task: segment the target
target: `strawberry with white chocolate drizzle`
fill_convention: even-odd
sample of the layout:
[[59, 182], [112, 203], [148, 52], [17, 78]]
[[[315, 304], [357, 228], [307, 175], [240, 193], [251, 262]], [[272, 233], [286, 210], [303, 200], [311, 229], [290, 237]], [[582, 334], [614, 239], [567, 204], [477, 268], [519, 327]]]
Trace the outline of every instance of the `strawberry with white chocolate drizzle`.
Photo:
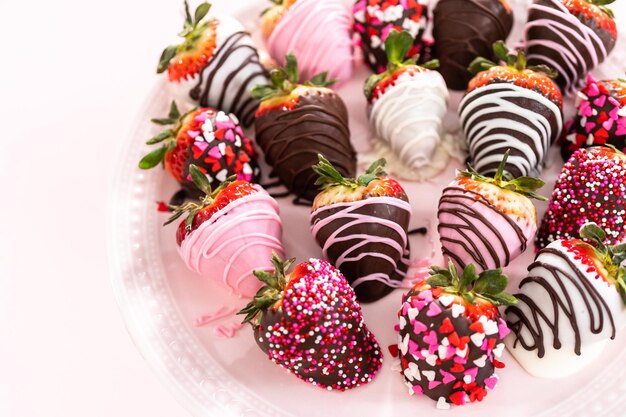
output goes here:
[[503, 339], [509, 331], [496, 306], [516, 304], [516, 299], [504, 291], [509, 280], [499, 269], [483, 271], [477, 276], [474, 265], [468, 265], [459, 277], [456, 267], [450, 262], [447, 269], [435, 266], [431, 270], [431, 276], [424, 282], [419, 283], [404, 296], [402, 306], [398, 312], [399, 322], [395, 329], [399, 332], [398, 344], [390, 347], [392, 354], [399, 357], [401, 371], [410, 394], [426, 395], [437, 402], [438, 408], [447, 408], [449, 402], [459, 405], [482, 400], [498, 381], [494, 370], [505, 366], [498, 360], [504, 349]]
[[176, 235], [178, 250], [188, 268], [208, 278], [217, 280], [238, 295], [252, 297], [258, 289], [260, 285], [253, 275], [254, 270], [272, 270], [272, 265], [269, 258], [274, 251], [283, 252], [281, 240], [282, 228], [278, 204], [261, 186], [231, 177], [221, 184], [217, 189], [213, 190], [205, 174], [196, 165], [190, 165], [189, 172], [199, 190], [205, 194], [198, 202], [188, 202], [174, 209], [173, 215], [165, 224], [171, 223], [186, 214], [186, 218], [179, 224]]
[[378, 300], [399, 286], [407, 271], [409, 254], [408, 228], [412, 211], [407, 195], [399, 182], [384, 173], [385, 159], [375, 161], [364, 174], [355, 179], [343, 177], [326, 158], [319, 154], [319, 163], [312, 168], [320, 176], [316, 183], [322, 187], [322, 191], [315, 197], [310, 218], [311, 231], [318, 244], [322, 247], [324, 256], [341, 269], [354, 289], [360, 301], [368, 302]]
[[507, 266], [510, 262], [526, 250], [529, 242], [534, 238], [537, 228], [536, 210], [530, 198], [544, 201], [548, 199], [535, 192], [545, 184], [542, 180], [528, 177], [513, 178], [503, 172], [509, 155], [507, 150], [494, 177], [480, 175], [470, 165], [467, 171], [461, 171], [455, 180], [444, 189], [438, 207], [438, 228], [443, 254], [461, 268], [473, 262], [479, 271]]
[[413, 43], [413, 39], [407, 31], [399, 32], [393, 29], [386, 38], [385, 45], [389, 63], [386, 71], [368, 78], [364, 87], [364, 92], [368, 101], [368, 111], [370, 124], [375, 134], [374, 146], [379, 153], [384, 152], [397, 160], [405, 177], [413, 179], [425, 179], [435, 175], [445, 168], [449, 157], [448, 152], [442, 141], [442, 121], [447, 109], [448, 91], [443, 77], [433, 69], [438, 66], [438, 61], [434, 60], [417, 66], [418, 55], [410, 59], [405, 58]]
[[588, 242], [575, 238], [555, 241], [539, 251], [534, 261], [528, 268], [528, 276], [521, 281], [517, 296], [519, 303], [506, 309], [506, 318], [513, 333], [505, 340], [509, 350], [525, 369], [533, 375], [551, 378], [562, 377], [575, 373], [601, 355], [605, 346], [610, 339], [614, 339], [623, 319], [626, 308], [626, 268], [622, 265], [626, 257], [626, 244], [606, 245], [607, 233], [595, 223], [586, 223], [580, 228], [579, 235]]
[[249, 321], [253, 328], [256, 343], [271, 360], [306, 382], [330, 390], [334, 389], [342, 391], [368, 383], [375, 377], [382, 364], [382, 354], [374, 336], [364, 324], [361, 310], [353, 290], [339, 270], [325, 260], [311, 259], [296, 266], [288, 272], [295, 258], [283, 262], [275, 253], [272, 258], [274, 272], [255, 271], [256, 277], [265, 284], [250, 303], [238, 314], [245, 314], [244, 323]]

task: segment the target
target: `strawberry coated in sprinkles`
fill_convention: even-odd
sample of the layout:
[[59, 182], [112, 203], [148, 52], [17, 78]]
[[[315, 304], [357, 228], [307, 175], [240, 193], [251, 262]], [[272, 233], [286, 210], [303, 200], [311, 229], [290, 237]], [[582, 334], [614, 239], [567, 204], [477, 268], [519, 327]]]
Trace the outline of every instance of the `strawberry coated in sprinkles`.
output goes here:
[[[256, 154], [251, 140], [245, 136], [242, 129], [234, 115], [209, 108], [195, 116], [195, 126], [199, 126], [199, 130], [189, 130], [185, 133], [193, 139], [187, 166], [192, 163], [198, 166], [212, 184], [218, 185], [232, 175], [236, 175], [238, 180], [245, 180], [253, 183], [260, 177], [260, 170], [255, 160]], [[191, 175], [187, 173], [187, 180], [192, 182]]]
[[624, 93], [626, 84], [619, 81], [597, 81], [589, 73], [587, 84], [578, 94], [578, 108], [576, 118], [567, 123], [566, 128], [567, 134], [562, 144], [564, 156], [570, 156], [572, 152], [582, 147], [610, 144], [622, 151], [626, 150], [626, 97]]
[[389, 347], [391, 354], [397, 358], [394, 366], [403, 376], [410, 395], [426, 395], [437, 402], [437, 408], [446, 409], [452, 404], [461, 405], [476, 401], [480, 401], [497, 385], [498, 379], [494, 368], [503, 368], [504, 364], [496, 359], [502, 356], [504, 348], [503, 338], [510, 332], [505, 322], [494, 307], [482, 313], [466, 307], [451, 295], [443, 295], [440, 288], [427, 288], [425, 289], [414, 289], [404, 296], [402, 306], [398, 313], [399, 324], [394, 327], [398, 334], [398, 344]]
[[603, 147], [591, 147], [577, 150], [562, 168], [549, 203], [549, 208], [544, 216], [536, 238], [536, 249], [542, 249], [554, 240], [578, 238], [580, 227], [587, 222], [594, 222], [607, 232], [607, 244], [613, 245], [621, 243], [626, 237], [626, 228], [623, 221], [626, 216], [626, 156], [609, 148]]
[[285, 294], [281, 302], [279, 320], [263, 329], [266, 320], [271, 314], [265, 313], [260, 326], [255, 333], [259, 344], [267, 346], [267, 353], [272, 361], [295, 374], [302, 380], [330, 390], [336, 389], [342, 391], [356, 387], [371, 381], [382, 366], [382, 354], [374, 336], [363, 323], [362, 313], [354, 292], [343, 275], [328, 262], [311, 258], [306, 264], [306, 270], [302, 277], [289, 282], [285, 290]]

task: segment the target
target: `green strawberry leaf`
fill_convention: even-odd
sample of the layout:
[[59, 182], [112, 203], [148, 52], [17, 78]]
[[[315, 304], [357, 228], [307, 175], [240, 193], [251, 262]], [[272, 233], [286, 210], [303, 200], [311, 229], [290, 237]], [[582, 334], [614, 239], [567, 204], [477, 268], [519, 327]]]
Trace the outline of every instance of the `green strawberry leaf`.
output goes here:
[[139, 163], [139, 168], [144, 169], [150, 169], [162, 162], [167, 151], [167, 146], [163, 146], [155, 150], [144, 156]]
[[398, 32], [397, 30], [393, 29], [389, 33], [385, 41], [385, 48], [389, 63], [398, 65], [402, 64], [413, 45], [414, 39], [409, 32], [405, 31]]
[[166, 130], [153, 137], [145, 143], [150, 145], [159, 143], [169, 138], [173, 137], [173, 132], [170, 128]]
[[421, 67], [432, 70], [436, 70], [440, 65], [440, 61], [437, 59], [433, 59], [423, 64], [421, 64]]
[[205, 173], [200, 170], [196, 165], [190, 163], [189, 168], [189, 172], [196, 187], [205, 194], [209, 196], [212, 194], [212, 188], [210, 183]]
[[162, 52], [157, 69], [157, 73], [163, 73], [169, 66], [171, 60], [177, 53], [178, 45], [170, 45]]
[[179, 110], [175, 101], [173, 100], [170, 106], [170, 110], [168, 116], [169, 119], [177, 120], [180, 118], [181, 114]]
[[297, 60], [294, 54], [291, 52], [286, 55], [285, 60], [286, 63], [285, 70], [288, 80], [294, 84], [299, 84], [299, 76], [298, 65]]
[[494, 54], [499, 60], [509, 63], [510, 59], [509, 49], [507, 47], [503, 40], [499, 40], [495, 42], [494, 42], [492, 46]]
[[207, 15], [211, 7], [211, 4], [210, 4], [206, 2], [202, 3], [196, 8], [194, 16], [194, 26], [197, 26], [200, 21]]
[[518, 300], [512, 294], [505, 292], [501, 292], [497, 294], [491, 294], [487, 297], [483, 297], [489, 300], [495, 305], [499, 305], [508, 306], [517, 304]]
[[472, 75], [476, 75], [493, 67], [497, 66], [497, 64], [491, 61], [480, 57], [476, 57], [470, 64], [467, 69]]
[[508, 284], [508, 278], [501, 273], [501, 269], [498, 269], [492, 270], [487, 270], [480, 273], [474, 285], [473, 291], [480, 294], [491, 295], [498, 294], [505, 290]]
[[478, 277], [476, 274], [476, 268], [474, 264], [468, 264], [464, 269], [460, 281], [459, 285], [461, 290], [464, 290], [471, 286]]
[[434, 274], [429, 277], [426, 281], [431, 287], [446, 287], [451, 286], [452, 283], [449, 275], [438, 274]]
[[600, 248], [604, 248], [604, 243], [606, 239], [606, 232], [595, 223], [593, 222], [587, 222], [580, 228], [579, 233], [581, 238], [589, 240], [593, 242], [596, 247]]

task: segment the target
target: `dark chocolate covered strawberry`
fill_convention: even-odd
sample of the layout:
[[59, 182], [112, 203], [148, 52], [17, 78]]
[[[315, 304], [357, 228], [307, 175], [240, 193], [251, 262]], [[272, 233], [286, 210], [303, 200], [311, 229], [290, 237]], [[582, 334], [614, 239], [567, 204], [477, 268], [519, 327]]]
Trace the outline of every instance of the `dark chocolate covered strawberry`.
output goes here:
[[616, 79], [596, 81], [590, 73], [587, 78], [587, 85], [578, 93], [577, 102], [577, 112], [575, 118], [566, 124], [566, 135], [561, 142], [561, 155], [565, 161], [571, 156], [574, 151], [582, 147], [588, 147], [596, 145], [611, 145], [622, 151], [626, 151], [626, 79]]
[[555, 378], [567, 376], [577, 372], [603, 354], [603, 348], [610, 339], [614, 339], [626, 308], [626, 269], [622, 264], [626, 258], [626, 244], [614, 246], [606, 245], [607, 233], [594, 223], [585, 223], [577, 233], [586, 241], [575, 239], [557, 240], [540, 250], [534, 261], [528, 268], [528, 276], [521, 281], [517, 296], [519, 303], [506, 309], [506, 318], [512, 333], [506, 341], [509, 351], [528, 372], [536, 376]]
[[295, 56], [290, 54], [286, 59], [288, 65], [284, 68], [278, 68], [271, 71], [272, 85], [258, 85], [251, 94], [261, 102], [256, 114], [255, 127], [257, 142], [263, 150], [267, 163], [273, 167], [272, 174], [277, 176], [287, 189], [299, 198], [312, 201], [317, 193], [315, 183], [317, 176], [311, 167], [318, 162], [318, 154], [323, 154], [337, 169], [343, 176], [353, 177], [356, 170], [356, 155], [350, 140], [347, 109], [341, 98], [333, 90], [326, 88], [334, 82], [326, 80], [326, 74], [322, 73], [305, 82], [301, 83]]
[[467, 265], [460, 275], [450, 261], [447, 269], [434, 266], [427, 281], [418, 284], [403, 297], [401, 307], [398, 312], [399, 324], [395, 327], [398, 332], [398, 345], [390, 347], [391, 354], [400, 358], [400, 370], [411, 395], [425, 395], [436, 401], [438, 408], [448, 408], [450, 403], [459, 405], [482, 400], [499, 382], [494, 370], [505, 366], [498, 360], [504, 349], [503, 339], [509, 331], [496, 306], [516, 304], [516, 299], [505, 291], [509, 279], [498, 270], [486, 270], [477, 275], [473, 265]]
[[374, 336], [364, 324], [361, 310], [353, 290], [339, 270], [324, 260], [311, 259], [296, 266], [288, 273], [294, 258], [284, 262], [275, 254], [272, 260], [275, 268], [274, 273], [260, 271], [254, 272], [258, 279], [265, 284], [240, 314], [247, 314], [243, 322], [251, 322], [256, 343], [271, 360], [304, 381], [323, 388], [344, 391], [370, 382], [381, 368], [382, 354]]
[[525, 54], [521, 51], [511, 54], [502, 41], [494, 43], [494, 51], [499, 60], [505, 61], [505, 65], [499, 65], [479, 57], [471, 63], [470, 71], [477, 75], [470, 81], [467, 93], [460, 103], [459, 110], [462, 128], [468, 145], [470, 162], [478, 172], [484, 175], [494, 175], [505, 152], [510, 149], [510, 154], [504, 171], [515, 177], [528, 176], [538, 176], [543, 167], [548, 149], [560, 135], [563, 127], [562, 114], [562, 96], [557, 86], [550, 77], [554, 75], [549, 68], [542, 66], [527, 68]]
[[176, 235], [179, 254], [188, 268], [209, 279], [216, 280], [232, 290], [235, 294], [252, 297], [260, 286], [253, 274], [254, 270], [272, 270], [272, 265], [269, 259], [273, 252], [283, 253], [282, 239], [282, 225], [277, 202], [260, 186], [232, 176], [214, 190], [205, 174], [193, 164], [188, 168], [196, 186], [202, 193], [202, 198], [194, 202], [188, 202], [181, 206], [173, 207], [173, 215], [165, 224], [171, 223], [182, 216], [187, 216], [179, 224]]
[[385, 159], [374, 162], [365, 173], [355, 179], [344, 177], [320, 154], [320, 162], [312, 168], [319, 176], [317, 183], [323, 188], [314, 201], [310, 221], [312, 234], [323, 250], [324, 256], [341, 270], [354, 289], [359, 300], [367, 302], [378, 300], [398, 286], [406, 274], [409, 256], [409, 244], [407, 232], [412, 211], [406, 194], [402, 187], [396, 180], [385, 175], [384, 170]]
[[606, 6], [615, 0], [534, 0], [528, 10], [528, 20], [525, 27], [525, 47], [530, 65], [548, 65], [558, 72], [557, 82], [565, 95], [571, 95], [584, 81], [587, 73], [604, 61], [615, 45], [617, 38], [617, 28], [612, 11]]
[[428, 1], [422, 0], [357, 0], [353, 7], [354, 29], [359, 36], [359, 43], [362, 49], [365, 60], [374, 73], [380, 73], [386, 70], [388, 62], [388, 55], [386, 51], [385, 41], [392, 30], [400, 31], [405, 30], [411, 35], [411, 46], [405, 55], [401, 57], [402, 60], [419, 55], [425, 46], [422, 38], [428, 23]]
[[455, 90], [466, 90], [468, 83], [472, 77], [467, 68], [476, 57], [485, 57], [492, 60], [496, 60], [492, 47], [493, 43], [499, 40], [506, 40], [513, 26], [513, 15], [512, 10], [506, 0], [438, 0], [433, 15], [434, 57], [438, 59], [440, 63], [438, 70], [442, 75], [448, 87]]
[[202, 107], [215, 107], [226, 112], [235, 114], [244, 126], [250, 126], [258, 103], [251, 97], [250, 92], [253, 86], [267, 81], [267, 72], [260, 63], [258, 54], [250, 36], [238, 20], [226, 15], [218, 18], [209, 16], [210, 4], [205, 2], [199, 5], [192, 16], [185, 0], [185, 20], [183, 29], [178, 35], [184, 39], [181, 43], [168, 46], [161, 55], [157, 71], [159, 73], [167, 71], [169, 84], [173, 92], [180, 98], [199, 103]]
[[470, 264], [475, 264], [478, 271], [507, 266], [511, 261], [524, 252], [534, 237], [537, 229], [536, 210], [530, 198], [546, 201], [545, 197], [538, 195], [535, 191], [543, 186], [544, 182], [536, 178], [522, 177], [514, 179], [502, 174], [508, 155], [507, 151], [494, 177], [482, 176], [471, 168], [458, 174], [457, 178], [443, 190], [438, 209], [438, 230], [444, 256], [450, 259], [461, 269]]
[[141, 169], [150, 169], [162, 163], [169, 174], [193, 197], [200, 194], [193, 182], [189, 170], [189, 165], [194, 164], [205, 174], [212, 187], [218, 187], [221, 182], [235, 174], [237, 179], [255, 182], [260, 178], [260, 170], [256, 161], [256, 153], [250, 139], [245, 136], [236, 119], [222, 111], [211, 108], [195, 108], [181, 115], [174, 101], [172, 102], [168, 118], [152, 119], [158, 125], [171, 126], [148, 141], [150, 145], [159, 144], [158, 148], [143, 157], [139, 164]]
[[607, 147], [596, 147], [578, 149], [564, 165], [557, 180], [546, 212], [543, 218], [536, 237], [536, 246], [540, 249], [547, 246], [550, 242], [561, 239], [579, 238], [579, 227], [588, 222], [594, 222], [608, 233], [607, 244], [615, 245], [626, 241], [626, 166], [626, 155], [620, 151]]

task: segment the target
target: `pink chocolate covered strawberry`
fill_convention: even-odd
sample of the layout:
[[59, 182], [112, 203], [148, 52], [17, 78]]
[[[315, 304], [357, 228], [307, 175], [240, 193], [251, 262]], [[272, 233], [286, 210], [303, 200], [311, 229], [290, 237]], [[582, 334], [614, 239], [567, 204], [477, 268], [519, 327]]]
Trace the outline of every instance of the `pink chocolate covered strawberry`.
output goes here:
[[590, 73], [587, 78], [587, 85], [578, 93], [578, 107], [576, 117], [566, 125], [566, 136], [561, 142], [561, 153], [565, 162], [578, 148], [609, 144], [622, 151], [626, 151], [626, 80], [618, 79], [596, 81]]
[[551, 242], [561, 239], [579, 238], [578, 231], [583, 224], [592, 221], [608, 232], [607, 244], [618, 244], [626, 241], [626, 226], [624, 222], [626, 215], [626, 154], [608, 147], [592, 147], [577, 150], [562, 168], [550, 200], [548, 209], [543, 218], [536, 237], [536, 246], [540, 249], [545, 247]]
[[468, 265], [459, 277], [456, 267], [450, 262], [448, 268], [432, 267], [431, 276], [426, 282], [419, 283], [404, 296], [398, 313], [399, 323], [395, 328], [399, 332], [398, 345], [390, 347], [391, 353], [399, 357], [401, 371], [410, 394], [426, 395], [437, 402], [437, 408], [447, 408], [449, 403], [459, 405], [482, 400], [498, 381], [495, 369], [505, 367], [498, 359], [504, 350], [503, 338], [510, 333], [496, 306], [516, 304], [516, 299], [504, 291], [509, 280], [498, 269], [484, 271], [477, 275], [473, 265]]
[[530, 199], [547, 200], [534, 192], [545, 184], [536, 178], [522, 177], [514, 179], [502, 173], [508, 157], [507, 151], [494, 177], [482, 176], [470, 167], [469, 170], [460, 172], [457, 178], [445, 188], [439, 203], [438, 216], [439, 222], [438, 229], [444, 255], [460, 267], [475, 263], [478, 271], [506, 266], [526, 249], [528, 244], [534, 237], [537, 227], [536, 210]]
[[506, 317], [513, 334], [505, 340], [510, 352], [527, 371], [536, 376], [555, 378], [573, 374], [592, 362], [603, 353], [603, 349], [610, 339], [614, 339], [623, 319], [626, 301], [626, 270], [622, 264], [626, 257], [626, 244], [614, 246], [604, 244], [608, 234], [594, 223], [585, 223], [578, 234], [588, 242], [577, 239], [557, 240], [540, 250], [534, 261], [528, 268], [528, 276], [521, 281], [518, 295], [519, 304], [506, 308]]
[[211, 108], [195, 108], [181, 115], [175, 102], [172, 102], [168, 118], [152, 119], [155, 124], [172, 126], [146, 142], [151, 145], [159, 144], [160, 146], [145, 156], [139, 163], [141, 169], [150, 169], [162, 163], [167, 171], [186, 191], [195, 196], [199, 193], [192, 180], [189, 170], [189, 165], [194, 164], [205, 174], [212, 187], [216, 187], [229, 176], [236, 175], [237, 179], [255, 182], [260, 178], [260, 170], [256, 162], [256, 153], [250, 139], [245, 136], [236, 119], [222, 111]]
[[272, 265], [269, 259], [274, 251], [282, 253], [283, 249], [281, 241], [282, 227], [277, 203], [261, 186], [230, 177], [217, 188], [213, 190], [205, 174], [195, 165], [190, 165], [190, 172], [195, 184], [206, 195], [196, 203], [189, 202], [179, 207], [174, 207], [173, 215], [165, 224], [169, 224], [185, 214], [187, 218], [179, 224], [176, 236], [179, 252], [188, 268], [204, 276], [216, 279], [236, 293], [251, 298], [258, 289], [260, 285], [253, 275], [254, 270], [272, 270]]
[[405, 276], [408, 266], [409, 252], [408, 228], [412, 212], [406, 193], [398, 181], [385, 175], [384, 170], [385, 159], [375, 161], [364, 174], [355, 179], [343, 177], [323, 156], [319, 155], [320, 162], [312, 168], [320, 176], [316, 184], [323, 186], [314, 201], [310, 219], [311, 231], [318, 244], [322, 247], [324, 256], [341, 269], [354, 289], [360, 301], [368, 302], [378, 300], [399, 286]]
[[265, 284], [250, 303], [239, 314], [246, 314], [244, 322], [250, 322], [254, 330], [255, 341], [264, 353], [274, 362], [303, 380], [323, 388], [343, 391], [371, 382], [382, 365], [382, 354], [374, 336], [364, 324], [361, 310], [353, 290], [340, 272], [326, 261], [313, 259], [295, 266], [291, 272], [287, 272], [294, 259], [283, 262], [275, 253], [272, 258], [274, 273], [255, 271], [257, 278]]

